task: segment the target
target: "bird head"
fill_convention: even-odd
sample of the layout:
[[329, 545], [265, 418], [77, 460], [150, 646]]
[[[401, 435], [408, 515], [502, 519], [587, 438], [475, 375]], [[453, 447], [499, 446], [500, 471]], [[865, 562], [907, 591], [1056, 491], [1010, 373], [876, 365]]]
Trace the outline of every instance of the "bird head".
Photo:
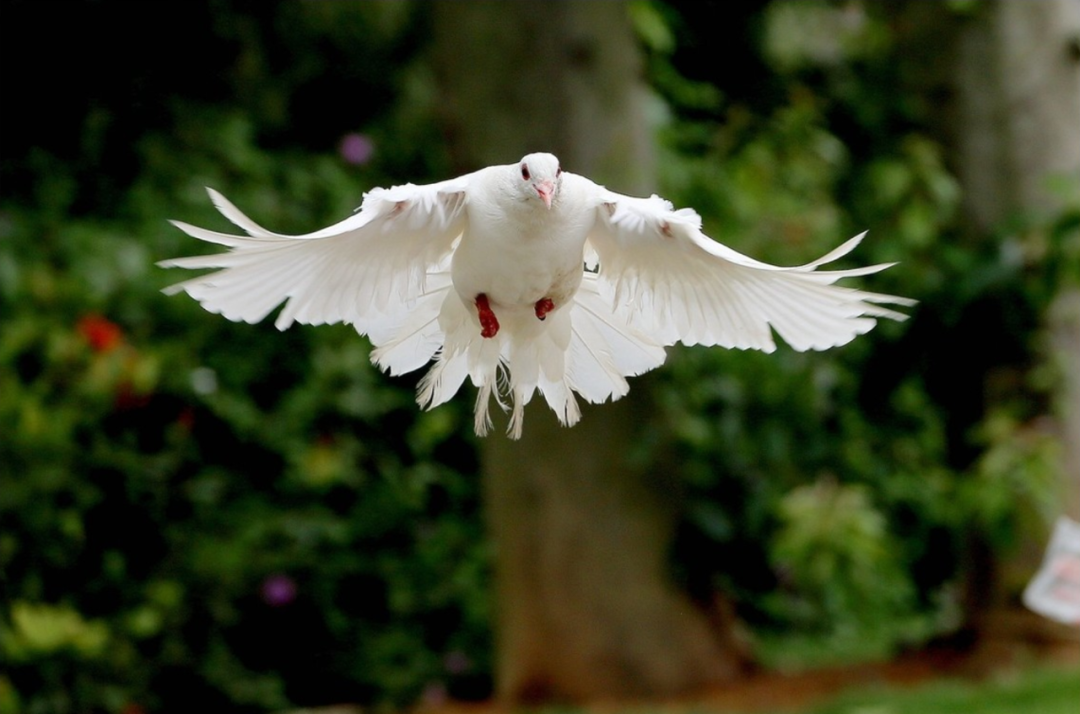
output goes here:
[[557, 157], [548, 153], [531, 153], [522, 158], [518, 166], [521, 184], [527, 198], [538, 197], [549, 210], [553, 200], [558, 191], [560, 183], [561, 169]]

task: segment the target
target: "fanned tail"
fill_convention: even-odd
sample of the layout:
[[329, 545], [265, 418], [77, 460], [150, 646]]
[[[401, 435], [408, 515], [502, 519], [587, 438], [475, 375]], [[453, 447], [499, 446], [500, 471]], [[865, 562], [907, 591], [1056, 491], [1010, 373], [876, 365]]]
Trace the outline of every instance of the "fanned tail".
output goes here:
[[537, 320], [531, 309], [500, 311], [501, 330], [494, 338], [482, 338], [476, 313], [462, 301], [441, 273], [429, 275], [430, 290], [417, 302], [408, 318], [371, 335], [378, 346], [371, 357], [382, 369], [396, 373], [419, 367], [422, 357], [434, 355], [434, 362], [418, 385], [417, 402], [421, 408], [431, 409], [453, 398], [467, 379], [478, 389], [474, 409], [474, 431], [484, 437], [491, 429], [490, 407], [492, 400], [509, 415], [507, 433], [513, 440], [522, 436], [525, 408], [538, 390], [563, 426], [572, 426], [582, 417], [577, 395], [594, 404], [620, 398], [629, 390], [626, 377], [640, 374], [662, 364], [666, 354], [661, 343], [630, 326], [627, 317], [601, 296], [596, 276], [587, 272], [573, 303], [551, 312], [545, 321]]

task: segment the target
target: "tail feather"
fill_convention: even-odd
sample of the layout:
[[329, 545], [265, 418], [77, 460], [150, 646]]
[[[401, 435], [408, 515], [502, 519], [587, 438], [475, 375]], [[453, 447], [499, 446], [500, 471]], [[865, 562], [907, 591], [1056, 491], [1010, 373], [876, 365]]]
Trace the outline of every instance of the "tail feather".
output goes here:
[[520, 439], [523, 431], [524, 412], [524, 408], [531, 399], [533, 393], [533, 389], [526, 389], [519, 387], [514, 389], [512, 409], [507, 431], [508, 435], [513, 439]]
[[477, 435], [481, 437], [486, 436], [492, 426], [492, 422], [489, 413], [490, 399], [493, 387], [493, 384], [486, 384], [479, 387], [474, 408], [474, 430]]
[[580, 420], [581, 412], [573, 390], [567, 382], [568, 381], [542, 381], [539, 388], [548, 405], [556, 414], [560, 422], [565, 426], [572, 426]]
[[663, 345], [629, 325], [626, 307], [614, 308], [611, 302], [600, 294], [597, 277], [587, 272], [575, 299], [573, 318], [573, 334], [567, 352], [567, 384], [592, 404], [617, 399], [625, 395], [629, 388], [625, 377], [638, 375], [661, 365], [667, 357]]
[[371, 354], [371, 359], [377, 366], [393, 375], [406, 373], [422, 367], [438, 353], [444, 342], [444, 336], [438, 320], [441, 307], [452, 287], [448, 274], [433, 274], [428, 277], [427, 291], [412, 305], [404, 316], [390, 316], [383, 322], [373, 324], [368, 331], [371, 341], [378, 346]]
[[437, 356], [435, 363], [419, 382], [416, 401], [422, 409], [430, 409], [449, 401], [458, 391], [468, 375], [464, 361], [459, 359], [447, 358], [440, 352]]

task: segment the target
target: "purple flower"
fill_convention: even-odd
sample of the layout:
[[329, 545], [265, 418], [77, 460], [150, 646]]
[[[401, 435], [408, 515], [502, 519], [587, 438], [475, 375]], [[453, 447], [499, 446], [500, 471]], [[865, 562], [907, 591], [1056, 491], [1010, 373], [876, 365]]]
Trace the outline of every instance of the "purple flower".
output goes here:
[[342, 158], [345, 162], [355, 165], [362, 165], [369, 162], [374, 153], [374, 143], [370, 137], [364, 134], [356, 133], [349, 133], [344, 136], [341, 141], [339, 147], [339, 151]]
[[260, 587], [260, 593], [264, 602], [271, 607], [281, 607], [289, 604], [294, 601], [297, 593], [297, 587], [295, 581], [289, 576], [282, 574], [274, 574], [265, 578]]

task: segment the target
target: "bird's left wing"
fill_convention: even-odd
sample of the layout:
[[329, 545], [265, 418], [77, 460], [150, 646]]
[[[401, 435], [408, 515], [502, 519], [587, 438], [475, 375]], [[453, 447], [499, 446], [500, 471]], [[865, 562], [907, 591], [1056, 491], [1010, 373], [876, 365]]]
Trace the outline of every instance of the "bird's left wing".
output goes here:
[[599, 278], [609, 298], [617, 305], [631, 305], [632, 325], [668, 345], [676, 342], [773, 351], [775, 346], [770, 327], [796, 350], [823, 349], [844, 344], [872, 328], [879, 316], [903, 321], [907, 316], [880, 305], [914, 305], [913, 300], [834, 285], [841, 278], [871, 274], [887, 268], [890, 263], [846, 270], [816, 270], [851, 251], [865, 234], [858, 235], [816, 261], [797, 267], [783, 268], [756, 261], [703, 235], [700, 217], [690, 209], [673, 210], [671, 203], [659, 197], [633, 198], [599, 188], [596, 225], [587, 239], [599, 264]]
[[259, 322], [281, 303], [286, 302], [274, 325], [283, 330], [295, 321], [307, 324], [350, 323], [363, 334], [384, 324], [390, 316], [403, 313], [424, 292], [427, 270], [444, 262], [464, 228], [466, 192], [474, 173], [454, 179], [424, 186], [408, 184], [387, 189], [377, 188], [366, 194], [360, 210], [339, 223], [307, 235], [289, 236], [273, 233], [255, 224], [219, 193], [209, 188], [210, 197], [220, 212], [249, 236], [237, 236], [211, 231], [176, 221], [172, 222], [189, 236], [230, 247], [230, 252], [161, 261], [161, 267], [216, 268], [220, 270], [175, 284], [164, 291], [169, 294], [187, 292], [207, 309], [235, 321]]

